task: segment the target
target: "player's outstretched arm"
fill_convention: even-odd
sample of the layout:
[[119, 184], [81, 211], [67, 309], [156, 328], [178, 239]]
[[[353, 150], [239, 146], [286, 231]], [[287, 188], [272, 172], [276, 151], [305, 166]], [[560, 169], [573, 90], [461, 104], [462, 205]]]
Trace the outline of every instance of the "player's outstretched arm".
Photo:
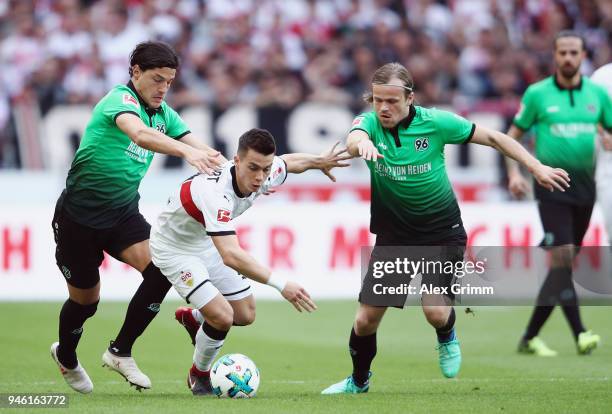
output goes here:
[[470, 142], [489, 146], [495, 148], [506, 156], [511, 158], [516, 161], [525, 166], [539, 184], [550, 191], [558, 190], [564, 192], [569, 186], [570, 179], [568, 174], [565, 170], [558, 168], [553, 168], [543, 164], [529, 153], [521, 144], [511, 137], [500, 132], [484, 127], [477, 125], [473, 136]]
[[378, 151], [366, 132], [362, 130], [352, 130], [347, 137], [347, 152], [353, 157], [360, 157], [367, 161], [377, 161], [378, 158], [385, 158]]
[[349, 166], [345, 161], [353, 157], [347, 153], [346, 147], [338, 149], [339, 142], [336, 142], [330, 149], [319, 155], [300, 153], [295, 153], [285, 154], [281, 156], [287, 165], [287, 172], [298, 174], [311, 169], [317, 169], [321, 171], [335, 182], [336, 178], [331, 174], [331, 170], [337, 167], [341, 168]]
[[[526, 196], [529, 191], [530, 187], [528, 182], [522, 174], [520, 170], [518, 162], [509, 157], [505, 157], [508, 179], [508, 190], [513, 196], [520, 199]], [[507, 135], [518, 141], [523, 135], [524, 131], [512, 124], [507, 134]]]
[[236, 235], [225, 235], [223, 236], [212, 236], [213, 243], [220, 254], [225, 265], [235, 270], [241, 274], [251, 279], [263, 284], [267, 284], [277, 289], [285, 299], [291, 303], [300, 312], [304, 311], [311, 312], [316, 310], [316, 306], [305, 289], [295, 282], [289, 281], [278, 275], [273, 275], [269, 269], [259, 264], [254, 258], [241, 248]]
[[209, 174], [216, 168], [223, 164], [224, 159], [219, 152], [212, 150], [207, 151], [193, 147], [182, 142], [171, 138], [153, 128], [146, 126], [139, 117], [131, 113], [125, 113], [118, 116], [116, 120], [117, 126], [135, 143], [140, 147], [154, 152], [177, 156], [183, 158], [201, 172]]

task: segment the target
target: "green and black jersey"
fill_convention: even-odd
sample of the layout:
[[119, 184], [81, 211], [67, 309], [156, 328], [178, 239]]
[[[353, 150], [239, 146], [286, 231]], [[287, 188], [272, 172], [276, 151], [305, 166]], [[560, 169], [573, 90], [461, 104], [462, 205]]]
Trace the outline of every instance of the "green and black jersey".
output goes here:
[[444, 152], [444, 144], [460, 144], [468, 142], [474, 133], [475, 125], [463, 118], [450, 112], [416, 106], [411, 106], [408, 117], [403, 120], [393, 129], [387, 129], [382, 126], [374, 112], [368, 112], [355, 117], [351, 130], [362, 130], [366, 132], [378, 150], [385, 158], [366, 162], [370, 170], [372, 194], [370, 231], [375, 234], [388, 236], [406, 241], [411, 244], [435, 242], [464, 232], [459, 207], [446, 172]]
[[598, 123], [608, 129], [612, 127], [612, 104], [606, 90], [584, 76], [576, 87], [570, 89], [564, 88], [558, 83], [556, 77], [552, 76], [530, 86], [526, 91], [522, 99], [521, 106], [514, 120], [514, 125], [525, 131], [534, 126], [536, 138], [535, 150], [537, 158], [543, 163], [552, 167], [565, 169], [570, 175], [570, 188], [563, 192], [551, 192], [536, 184], [534, 185], [535, 195], [538, 200], [554, 201], [577, 205], [592, 205], [595, 199], [595, 187], [594, 178], [596, 154], [595, 147]]
[[126, 216], [138, 211], [139, 196], [138, 191], [140, 183], [152, 161], [154, 153], [138, 146], [116, 126], [116, 120], [119, 115], [126, 113], [132, 113], [140, 117], [145, 124], [177, 140], [189, 133], [188, 128], [177, 113], [164, 102], [158, 109], [148, 108], [131, 83], [120, 85], [112, 89], [95, 107], [68, 174], [63, 208], [74, 221], [93, 228], [108, 228], [113, 226]]

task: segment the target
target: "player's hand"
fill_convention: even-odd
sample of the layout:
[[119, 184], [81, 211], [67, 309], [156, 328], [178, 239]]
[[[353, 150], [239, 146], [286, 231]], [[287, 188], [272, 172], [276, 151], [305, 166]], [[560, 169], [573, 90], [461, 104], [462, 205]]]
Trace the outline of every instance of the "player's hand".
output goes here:
[[612, 151], [612, 134], [606, 131], [602, 131], [601, 136], [602, 146], [605, 151]]
[[288, 301], [300, 312], [304, 311], [311, 312], [317, 309], [315, 304], [310, 297], [309, 293], [305, 289], [295, 282], [289, 281], [285, 286], [281, 293], [284, 298]]
[[524, 178], [522, 174], [517, 173], [515, 174], [509, 175], [508, 180], [508, 189], [512, 196], [518, 199], [522, 199], [528, 194], [529, 190], [529, 185], [528, 181]]
[[214, 150], [206, 151], [190, 147], [185, 157], [187, 162], [196, 168], [199, 172], [207, 174], [212, 174], [213, 172], [227, 161], [223, 155], [219, 152]]
[[570, 187], [570, 179], [568, 174], [565, 170], [558, 168], [554, 168], [541, 164], [533, 171], [533, 176], [540, 185], [552, 192], [556, 189], [557, 190], [563, 192]]
[[357, 146], [358, 150], [358, 153], [360, 157], [367, 161], [376, 161], [380, 158], [384, 158], [383, 154], [380, 154], [372, 141], [368, 139], [363, 139], [358, 142]]
[[331, 181], [335, 182], [336, 180], [335, 176], [331, 174], [331, 170], [337, 167], [342, 168], [347, 167], [351, 164], [343, 162], [352, 158], [354, 158], [348, 153], [346, 148], [336, 149], [341, 142], [338, 141], [328, 150], [321, 154], [320, 169], [325, 175], [329, 177]]

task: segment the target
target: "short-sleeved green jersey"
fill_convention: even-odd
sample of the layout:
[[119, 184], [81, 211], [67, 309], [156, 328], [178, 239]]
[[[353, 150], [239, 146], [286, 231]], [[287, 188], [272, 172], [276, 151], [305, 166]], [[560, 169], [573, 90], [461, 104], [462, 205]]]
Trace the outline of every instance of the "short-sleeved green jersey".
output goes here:
[[112, 89], [95, 107], [69, 171], [66, 183], [66, 195], [63, 206], [72, 219], [82, 224], [95, 228], [110, 228], [128, 215], [138, 211], [139, 196], [138, 191], [140, 183], [152, 161], [154, 153], [138, 146], [116, 126], [116, 120], [119, 115], [126, 113], [132, 113], [140, 117], [145, 124], [177, 140], [189, 133], [188, 128], [177, 113], [164, 102], [158, 109], [148, 108], [138, 94], [131, 81], [126, 85], [119, 85]]
[[536, 142], [535, 147], [536, 157], [543, 163], [552, 167], [565, 169], [571, 176], [570, 188], [563, 192], [550, 192], [536, 184], [534, 187], [536, 199], [554, 201], [577, 205], [588, 205], [594, 203], [595, 197], [594, 173], [595, 169], [595, 144], [597, 132], [597, 124], [601, 123], [606, 128], [612, 127], [612, 105], [605, 89], [583, 76], [576, 87], [571, 89], [563, 88], [554, 75], [530, 86], [523, 96], [520, 109], [514, 119], [514, 125], [525, 131], [535, 126]]
[[351, 130], [364, 130], [384, 158], [366, 162], [370, 171], [372, 192], [370, 229], [372, 233], [389, 235], [412, 244], [423, 242], [434, 242], [464, 232], [457, 202], [446, 172], [444, 150], [445, 144], [460, 144], [468, 142], [474, 133], [475, 125], [463, 118], [450, 112], [416, 106], [411, 106], [408, 116], [392, 129], [387, 129], [382, 126], [374, 112], [368, 112], [355, 117]]

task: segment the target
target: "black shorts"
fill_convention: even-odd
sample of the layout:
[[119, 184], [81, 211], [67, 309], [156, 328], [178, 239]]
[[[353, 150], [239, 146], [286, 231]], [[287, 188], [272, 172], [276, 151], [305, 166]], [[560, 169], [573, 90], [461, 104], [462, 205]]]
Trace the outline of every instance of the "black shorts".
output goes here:
[[67, 283], [77, 288], [85, 289], [94, 287], [100, 280], [98, 269], [104, 259], [103, 250], [120, 261], [119, 254], [128, 247], [139, 242], [149, 239], [151, 226], [139, 212], [129, 215], [113, 227], [106, 229], [96, 229], [77, 223], [68, 216], [62, 206], [64, 194], [63, 192], [58, 200], [52, 222], [52, 226], [56, 245], [56, 262]]
[[[467, 235], [463, 232], [447, 238], [443, 238], [433, 243], [422, 244], [417, 246], [402, 244], [400, 240], [387, 239], [379, 235], [369, 260], [366, 274], [363, 278], [359, 298], [360, 303], [373, 306], [394, 307], [403, 308], [406, 302], [408, 293], [386, 294], [382, 295], [374, 294], [376, 291], [380, 292], [380, 285], [389, 286], [399, 286], [405, 284], [410, 285], [411, 279], [405, 276], [398, 277], [386, 276], [379, 278], [375, 277], [374, 272], [375, 263], [386, 262], [395, 262], [399, 259], [425, 263], [441, 262], [445, 264], [452, 263], [453, 267], [457, 263], [463, 261], [467, 240]], [[448, 298], [447, 304], [453, 303], [455, 296], [450, 288], [455, 280], [454, 274], [442, 273], [439, 267], [433, 265], [428, 272], [421, 272], [421, 288], [415, 288], [419, 291], [426, 286], [429, 293], [437, 293]], [[379, 287], [375, 288], [378, 283]]]
[[544, 237], [539, 246], [546, 247], [558, 246], [572, 244], [579, 247], [588, 228], [593, 208], [593, 205], [580, 206], [562, 203], [543, 201], [539, 201], [538, 206], [539, 212], [544, 232]]

